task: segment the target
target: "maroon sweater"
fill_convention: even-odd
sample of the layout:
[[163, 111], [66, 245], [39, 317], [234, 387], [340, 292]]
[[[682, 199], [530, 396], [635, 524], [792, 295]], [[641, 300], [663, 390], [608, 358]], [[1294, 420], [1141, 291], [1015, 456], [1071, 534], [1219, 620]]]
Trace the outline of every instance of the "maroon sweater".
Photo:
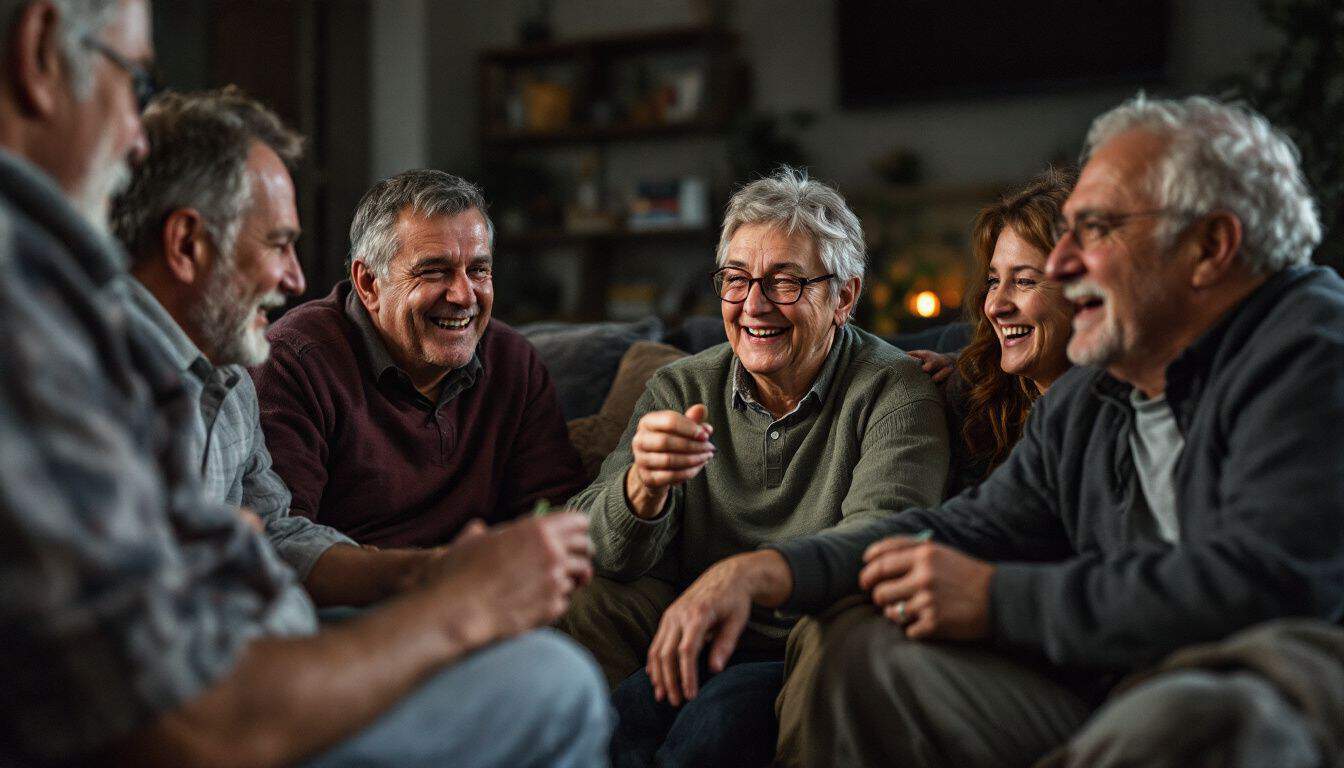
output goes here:
[[325, 298], [311, 301], [287, 313], [267, 334], [272, 344], [271, 359], [253, 371], [267, 444], [276, 470], [293, 494], [292, 511], [341, 530], [358, 542], [387, 547], [436, 545], [448, 541], [473, 517], [496, 523], [526, 513], [541, 497], [560, 504], [583, 487], [580, 461], [568, 438], [555, 389], [546, 369], [528, 341], [504, 323], [491, 319], [470, 364], [447, 375], [437, 402], [424, 398], [392, 360], [347, 280]]

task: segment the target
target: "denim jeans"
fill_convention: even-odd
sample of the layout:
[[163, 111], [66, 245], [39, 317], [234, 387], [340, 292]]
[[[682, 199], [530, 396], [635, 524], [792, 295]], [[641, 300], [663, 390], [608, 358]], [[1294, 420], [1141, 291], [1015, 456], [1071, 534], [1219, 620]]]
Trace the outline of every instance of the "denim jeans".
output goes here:
[[702, 682], [697, 697], [678, 708], [654, 699], [651, 680], [642, 669], [621, 683], [611, 697], [619, 719], [611, 744], [612, 768], [634, 768], [641, 765], [749, 768], [768, 765], [774, 755], [777, 730], [773, 704], [782, 686], [784, 662], [775, 660], [738, 659], [738, 654], [723, 671], [706, 679], [707, 669], [702, 665], [700, 673]]
[[612, 719], [605, 683], [588, 653], [556, 631], [543, 629], [484, 648], [441, 670], [364, 730], [309, 762], [310, 768], [335, 768], [339, 766], [457, 767], [604, 766]]

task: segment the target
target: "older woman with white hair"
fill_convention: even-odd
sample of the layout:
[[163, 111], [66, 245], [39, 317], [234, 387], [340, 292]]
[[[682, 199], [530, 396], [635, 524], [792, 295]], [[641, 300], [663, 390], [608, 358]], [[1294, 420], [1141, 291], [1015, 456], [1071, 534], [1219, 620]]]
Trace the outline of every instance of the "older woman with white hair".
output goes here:
[[774, 749], [773, 701], [783, 680], [783, 653], [792, 618], [751, 608], [723, 586], [756, 576], [761, 559], [780, 556], [760, 547], [938, 502], [948, 467], [948, 440], [938, 392], [915, 360], [849, 322], [862, 287], [865, 251], [860, 223], [836, 191], [789, 168], [742, 188], [728, 203], [713, 278], [729, 342], [665, 367], [652, 378], [617, 449], [607, 458], [597, 479], [570, 503], [590, 512], [599, 577], [578, 599], [561, 626], [595, 653], [613, 687], [621, 720], [612, 750], [615, 765], [768, 764]]

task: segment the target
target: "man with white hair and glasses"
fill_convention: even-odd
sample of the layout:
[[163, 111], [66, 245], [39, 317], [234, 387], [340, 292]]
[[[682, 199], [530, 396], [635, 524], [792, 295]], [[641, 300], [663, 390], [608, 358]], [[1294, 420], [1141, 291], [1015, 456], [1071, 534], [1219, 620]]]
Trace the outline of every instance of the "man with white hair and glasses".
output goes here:
[[[787, 565], [751, 597], [758, 603], [811, 613], [791, 639], [789, 680], [780, 698], [780, 762], [786, 765], [1024, 766], [1052, 751], [1049, 764], [1074, 766], [1333, 765], [1344, 745], [1344, 524], [1344, 471], [1344, 280], [1308, 260], [1322, 232], [1292, 144], [1259, 114], [1202, 97], [1165, 101], [1138, 97], [1097, 118], [1090, 131], [1080, 181], [1066, 203], [1046, 269], [1077, 307], [1067, 354], [1076, 365], [1039, 401], [1013, 454], [984, 483], [937, 507], [907, 510], [874, 523], [774, 545]], [[1146, 673], [1110, 692], [1119, 675]]]
[[[124, 291], [125, 255], [108, 236], [108, 201], [148, 150], [139, 112], [152, 91], [149, 5], [142, 0], [0, 0], [4, 55], [0, 68], [0, 316], [0, 593], [0, 690], [0, 764], [7, 765], [554, 765], [602, 765], [609, 726], [605, 693], [586, 653], [553, 631], [527, 632], [564, 612], [569, 593], [590, 576], [588, 527], [580, 515], [561, 514], [486, 531], [473, 529], [443, 550], [396, 596], [337, 627], [319, 630], [312, 603], [292, 570], [233, 503], [201, 488], [201, 451], [189, 422], [201, 418], [201, 394], [183, 383], [176, 361], [127, 318], [135, 310]], [[225, 239], [180, 216], [160, 232], [159, 245], [199, 256]], [[233, 179], [284, 181], [277, 151], [267, 158]], [[252, 203], [284, 202], [286, 183], [278, 183]], [[270, 242], [292, 263], [292, 232]], [[212, 355], [234, 353], [208, 340]], [[290, 264], [289, 291], [301, 285]], [[238, 155], [224, 152], [213, 158], [227, 164]]]
[[594, 652], [612, 684], [619, 723], [611, 745], [614, 765], [767, 765], [775, 740], [774, 698], [782, 681], [784, 641], [796, 617], [753, 609], [745, 590], [782, 557], [756, 548], [824, 531], [854, 529], [905, 507], [938, 502], [948, 468], [948, 437], [938, 394], [916, 360], [850, 323], [864, 275], [865, 246], [859, 221], [836, 190], [787, 168], [738, 190], [728, 205], [713, 274], [728, 342], [664, 367], [650, 381], [617, 448], [604, 462], [599, 477], [570, 503], [591, 513], [599, 578], [582, 592], [560, 626]]

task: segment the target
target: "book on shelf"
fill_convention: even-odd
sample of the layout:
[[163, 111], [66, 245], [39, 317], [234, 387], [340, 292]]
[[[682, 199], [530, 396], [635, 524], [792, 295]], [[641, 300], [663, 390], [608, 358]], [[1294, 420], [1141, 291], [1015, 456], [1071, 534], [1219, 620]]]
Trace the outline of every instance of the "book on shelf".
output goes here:
[[645, 181], [637, 183], [626, 224], [631, 231], [642, 231], [662, 229], [693, 229], [706, 227], [708, 221], [707, 188], [704, 180], [696, 177]]

